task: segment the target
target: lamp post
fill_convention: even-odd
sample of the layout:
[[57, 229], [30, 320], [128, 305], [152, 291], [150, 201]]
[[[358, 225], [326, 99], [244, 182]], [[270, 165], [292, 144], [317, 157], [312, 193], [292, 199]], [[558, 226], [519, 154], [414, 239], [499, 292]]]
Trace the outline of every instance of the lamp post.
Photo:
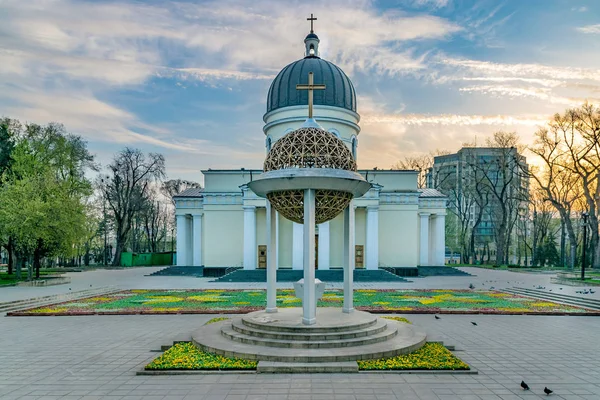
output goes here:
[[103, 258], [103, 262], [104, 266], [107, 266], [107, 232], [108, 231], [106, 215], [106, 192], [104, 188], [105, 179], [108, 181], [109, 177], [107, 174], [106, 178], [102, 178], [101, 179], [102, 184], [103, 188], [103, 210], [104, 232], [104, 239]]
[[586, 211], [582, 213], [583, 225], [583, 239], [582, 258], [581, 279], [583, 282], [585, 278], [586, 257], [586, 253], [587, 231], [587, 220], [589, 215]]

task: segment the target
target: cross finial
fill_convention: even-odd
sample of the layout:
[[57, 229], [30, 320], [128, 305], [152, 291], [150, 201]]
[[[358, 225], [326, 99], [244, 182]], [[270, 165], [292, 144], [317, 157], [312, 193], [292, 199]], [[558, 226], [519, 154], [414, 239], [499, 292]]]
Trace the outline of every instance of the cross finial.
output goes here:
[[311, 119], [313, 118], [313, 90], [323, 90], [327, 87], [323, 84], [314, 84], [313, 77], [313, 72], [309, 72], [308, 81], [308, 85], [303, 84], [299, 84], [296, 86], [297, 90], [308, 90], [308, 103], [309, 113], [308, 118]]
[[306, 19], [311, 22], [311, 28], [310, 33], [314, 33], [313, 26], [313, 21], [317, 20], [317, 18], [315, 17], [313, 17], [313, 13], [311, 13], [311, 17]]

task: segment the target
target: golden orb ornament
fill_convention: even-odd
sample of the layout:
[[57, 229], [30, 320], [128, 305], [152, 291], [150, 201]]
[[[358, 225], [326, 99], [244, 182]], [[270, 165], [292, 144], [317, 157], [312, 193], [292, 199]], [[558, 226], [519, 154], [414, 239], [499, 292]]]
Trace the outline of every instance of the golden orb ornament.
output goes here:
[[[264, 162], [264, 172], [284, 169], [299, 168], [306, 168], [339, 169], [356, 172], [357, 168], [356, 162], [351, 152], [341, 140], [333, 134], [322, 129], [314, 127], [303, 127], [287, 134], [275, 143]], [[315, 223], [319, 224], [333, 219], [345, 209], [353, 198], [353, 193], [334, 190], [318, 189], [315, 192]], [[268, 199], [276, 210], [287, 219], [302, 224], [304, 220], [304, 190], [282, 190], [267, 194]]]

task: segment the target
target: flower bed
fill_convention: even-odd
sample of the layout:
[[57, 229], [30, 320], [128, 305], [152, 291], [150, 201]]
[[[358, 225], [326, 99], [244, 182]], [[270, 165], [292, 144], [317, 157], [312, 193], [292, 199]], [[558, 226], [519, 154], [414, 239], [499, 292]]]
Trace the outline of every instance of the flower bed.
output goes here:
[[[244, 313], [264, 309], [266, 302], [266, 290], [239, 290], [207, 289], [205, 290], [132, 290], [77, 300], [10, 313], [7, 315], [97, 315], [138, 314], [211, 314]], [[573, 314], [600, 315], [598, 311], [494, 291], [472, 290], [409, 290], [405, 289], [379, 290], [354, 290], [354, 305], [357, 309], [374, 313], [398, 313], [409, 314], [413, 313], [466, 314], [527, 314], [560, 315]], [[293, 289], [277, 290], [277, 307], [301, 307], [301, 300], [295, 297]], [[318, 307], [340, 307], [343, 296], [342, 290], [328, 290], [318, 303]]]
[[[176, 344], [146, 366], [144, 370], [255, 370], [258, 362], [243, 359], [229, 358], [201, 351], [189, 341]], [[440, 343], [427, 343], [420, 349], [412, 353], [385, 359], [358, 361], [359, 371], [386, 370], [469, 370], [470, 366], [455, 356]]]
[[470, 370], [469, 366], [453, 354], [440, 343], [426, 343], [422, 348], [412, 353], [398, 356], [390, 358], [371, 360], [358, 361], [359, 370], [365, 371], [370, 370]]
[[257, 362], [253, 361], [226, 357], [201, 351], [196, 346], [189, 342], [179, 343], [174, 345], [160, 356], [155, 359], [144, 368], [147, 370], [252, 370], [256, 369]]

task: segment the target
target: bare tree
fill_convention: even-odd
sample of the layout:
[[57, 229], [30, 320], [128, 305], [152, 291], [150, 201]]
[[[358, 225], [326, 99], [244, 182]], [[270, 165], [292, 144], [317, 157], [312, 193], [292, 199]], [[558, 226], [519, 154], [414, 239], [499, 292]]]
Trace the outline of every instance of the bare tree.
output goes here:
[[518, 151], [519, 141], [517, 134], [512, 132], [496, 132], [492, 139], [488, 139], [487, 146], [495, 149], [491, 159], [479, 158], [474, 166], [483, 179], [483, 192], [488, 194], [490, 203], [489, 211], [493, 225], [496, 249], [496, 263], [508, 263], [508, 251], [511, 241], [511, 233], [519, 217], [523, 212], [522, 207], [527, 198], [527, 188], [523, 187], [522, 172], [525, 163]]
[[171, 201], [173, 206], [175, 205], [173, 197], [178, 194], [190, 188], [201, 188], [200, 184], [196, 182], [178, 179], [174, 179], [163, 182], [161, 186], [161, 191], [165, 197], [166, 197]]
[[417, 180], [418, 188], [427, 188], [427, 175], [434, 162], [434, 157], [451, 153], [449, 151], [436, 149], [435, 151], [426, 154], [415, 156], [405, 156], [404, 159], [399, 161], [391, 167], [395, 170], [414, 170], [419, 172]]
[[120, 265], [121, 253], [125, 250], [136, 215], [144, 207], [149, 186], [155, 181], [161, 179], [165, 176], [164, 158], [161, 154], [151, 153], [146, 157], [139, 149], [126, 148], [116, 155], [109, 167], [111, 175], [100, 184], [113, 216], [115, 225], [116, 244], [115, 248], [116, 252], [113, 261], [114, 266]]
[[[574, 265], [574, 258], [576, 251], [576, 235], [572, 220], [572, 215], [576, 202], [583, 197], [583, 190], [580, 177], [572, 168], [563, 167], [571, 162], [570, 154], [564, 140], [564, 133], [561, 129], [561, 124], [550, 123], [548, 128], [541, 128], [535, 133], [536, 139], [534, 144], [529, 150], [538, 156], [543, 163], [541, 169], [532, 169], [529, 175], [536, 183], [543, 195], [544, 200], [549, 202], [558, 212], [561, 220], [562, 230], [566, 231], [571, 243], [571, 258], [569, 264], [572, 269]], [[564, 262], [565, 246], [565, 239], [561, 232], [561, 261]]]
[[592, 265], [595, 269], [600, 267], [599, 215], [600, 211], [600, 109], [589, 104], [585, 104], [579, 108], [567, 110], [563, 115], [556, 114], [548, 125], [548, 129], [555, 137], [556, 152], [560, 155], [558, 166], [565, 169], [576, 177], [576, 181], [581, 184], [582, 195], [585, 200], [585, 207], [589, 213], [589, 225], [591, 229], [590, 247], [592, 248]]

